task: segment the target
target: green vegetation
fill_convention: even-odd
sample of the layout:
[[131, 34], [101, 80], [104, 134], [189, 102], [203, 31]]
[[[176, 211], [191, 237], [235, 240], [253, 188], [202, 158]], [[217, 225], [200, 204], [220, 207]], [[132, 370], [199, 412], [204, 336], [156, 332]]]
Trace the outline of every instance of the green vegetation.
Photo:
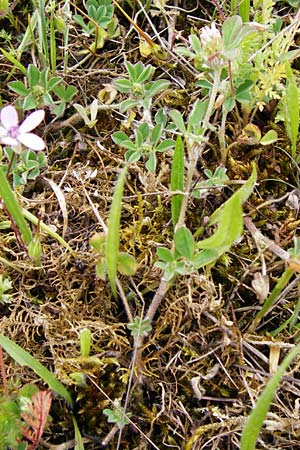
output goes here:
[[0, 149], [0, 408], [0, 450], [73, 449], [191, 449], [266, 448], [298, 450], [299, 444], [298, 384], [300, 251], [299, 246], [299, 82], [299, 1], [258, 0], [198, 2], [106, 0], [71, 1], [67, 0], [0, 1], [1, 34]]

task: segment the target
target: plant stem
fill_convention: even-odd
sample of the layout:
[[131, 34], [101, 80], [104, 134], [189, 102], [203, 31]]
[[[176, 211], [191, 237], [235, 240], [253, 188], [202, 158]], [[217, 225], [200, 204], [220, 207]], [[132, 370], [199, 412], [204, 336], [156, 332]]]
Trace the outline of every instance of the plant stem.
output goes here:
[[211, 128], [211, 126], [209, 122], [210, 117], [213, 111], [216, 98], [219, 89], [221, 72], [222, 68], [216, 68], [214, 72], [212, 89], [210, 93], [209, 103], [206, 112], [203, 122], [203, 126], [204, 130]]

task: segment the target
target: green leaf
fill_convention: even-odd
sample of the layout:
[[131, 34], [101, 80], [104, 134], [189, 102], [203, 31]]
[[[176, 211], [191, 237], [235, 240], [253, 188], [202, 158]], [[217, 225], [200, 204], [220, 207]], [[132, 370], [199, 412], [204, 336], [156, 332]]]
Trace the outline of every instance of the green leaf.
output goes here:
[[76, 419], [72, 413], [72, 419], [75, 435], [75, 440], [76, 444], [74, 448], [74, 450], [84, 450], [84, 446], [82, 437], [77, 423]]
[[165, 139], [156, 147], [156, 151], [159, 152], [163, 152], [174, 147], [175, 143], [173, 139]]
[[189, 35], [189, 41], [193, 49], [196, 53], [200, 53], [202, 52], [202, 48], [200, 38], [194, 34], [190, 34], [192, 35]]
[[[184, 151], [182, 139], [179, 135], [176, 141], [173, 159], [172, 165], [171, 178], [171, 191], [184, 191]], [[175, 228], [179, 218], [183, 198], [183, 194], [177, 194], [172, 196], [171, 202], [172, 218], [173, 227]]]
[[149, 172], [154, 173], [155, 173], [156, 168], [156, 164], [157, 162], [155, 152], [151, 152], [147, 161], [145, 164], [145, 166]]
[[32, 64], [31, 63], [28, 67], [28, 81], [30, 89], [31, 89], [38, 85], [39, 84], [41, 75], [39, 69], [38, 71], [37, 67]]
[[274, 130], [269, 130], [262, 138], [261, 137], [260, 144], [264, 146], [269, 145], [277, 141], [278, 140], [278, 136], [276, 131]]
[[3, 172], [2, 168], [0, 168], [0, 195], [7, 209], [18, 228], [22, 236], [22, 238], [27, 246], [31, 242], [32, 238], [32, 234], [30, 229], [26, 221], [23, 216], [22, 211], [9, 184]]
[[143, 66], [143, 70], [142, 71], [138, 70], [140, 69], [139, 66], [137, 71], [136, 69], [137, 77], [135, 81], [139, 83], [143, 83], [152, 77], [155, 71], [155, 69], [153, 66], [149, 65], [144, 68], [143, 64], [141, 63], [139, 63]]
[[[257, 172], [255, 166], [253, 166], [252, 174], [242, 187], [233, 194], [231, 198], [231, 200], [234, 196], [239, 197], [241, 204], [243, 204], [248, 198], [252, 193], [257, 179]], [[220, 221], [220, 216], [224, 207], [226, 204], [226, 202], [222, 205], [210, 216], [209, 221], [209, 226], [215, 224], [215, 223]]]
[[[223, 39], [225, 51], [230, 51], [238, 48], [245, 37], [249, 34], [255, 31], [255, 30], [247, 24], [243, 24], [241, 16], [236, 15], [226, 19], [223, 24], [222, 29]], [[250, 0], [243, 0], [248, 1]]]
[[22, 213], [24, 217], [32, 223], [37, 226], [39, 224], [41, 230], [48, 235], [59, 242], [61, 245], [63, 247], [71, 253], [72, 253], [74, 257], [76, 257], [76, 253], [62, 237], [56, 233], [53, 229], [24, 208], [22, 208]]
[[18, 345], [8, 338], [0, 334], [0, 344], [5, 350], [16, 362], [22, 366], [27, 366], [31, 368], [34, 372], [46, 382], [52, 390], [62, 397], [73, 407], [73, 401], [70, 394], [64, 386], [53, 374], [36, 359], [29, 353], [23, 349]]
[[140, 73], [143, 71], [144, 67], [144, 65], [140, 62], [139, 62], [136, 64], [135, 65], [130, 63], [129, 61], [126, 61], [125, 64], [127, 70], [131, 81], [134, 82], [138, 81], [137, 80], [137, 74], [136, 72]]
[[166, 80], [157, 80], [159, 81], [154, 81], [147, 84], [146, 89], [146, 96], [147, 98], [151, 98], [153, 97], [162, 91], [168, 88], [170, 82]]
[[132, 84], [130, 80], [123, 79], [119, 79], [114, 81], [114, 85], [119, 92], [123, 93], [127, 93], [131, 90], [132, 86]]
[[172, 252], [168, 249], [164, 247], [160, 247], [158, 248], [157, 249], [157, 254], [160, 260], [164, 261], [165, 262], [172, 262], [174, 258]]
[[29, 91], [24, 84], [20, 81], [13, 81], [9, 83], [8, 82], [8, 87], [14, 92], [21, 96], [26, 96], [29, 92]]
[[203, 249], [214, 249], [222, 253], [228, 251], [232, 244], [241, 236], [243, 228], [242, 210], [240, 197], [233, 195], [230, 199], [226, 201], [226, 202], [219, 218], [219, 226], [216, 232], [210, 237], [204, 240], [197, 243], [197, 247]]
[[193, 257], [195, 249], [195, 242], [192, 234], [190, 230], [189, 230], [185, 227], [181, 227], [175, 232], [174, 239], [175, 247], [177, 252], [182, 256], [188, 259], [190, 259]]
[[295, 160], [296, 155], [298, 130], [299, 122], [299, 94], [297, 85], [294, 77], [293, 72], [288, 61], [285, 62], [286, 80], [286, 94], [283, 101], [284, 111], [284, 118], [287, 131], [289, 137], [291, 141], [292, 147], [292, 156]]
[[169, 115], [176, 126], [181, 133], [185, 135], [187, 131], [186, 128], [183, 118], [181, 114], [178, 110], [171, 110], [170, 112], [169, 110]]
[[23, 103], [23, 109], [26, 111], [31, 109], [35, 109], [38, 105], [38, 104], [33, 95], [31, 94], [30, 94], [26, 96]]
[[116, 283], [117, 271], [118, 260], [119, 254], [119, 233], [121, 214], [121, 210], [124, 187], [125, 180], [127, 171], [127, 165], [122, 170], [119, 176], [115, 189], [112, 200], [108, 221], [107, 240], [106, 238], [105, 254], [107, 267], [107, 271], [113, 295], [117, 297]]
[[269, 381], [257, 401], [252, 411], [242, 432], [240, 450], [254, 450], [258, 436], [269, 408], [278, 386], [288, 367], [300, 351], [300, 345], [297, 345], [289, 352], [278, 368], [276, 372]]
[[133, 323], [128, 323], [127, 328], [131, 331], [131, 335], [134, 336], [146, 336], [151, 332], [152, 328], [151, 324], [150, 319], [141, 319], [143, 318], [136, 316]]
[[204, 102], [197, 99], [197, 100], [194, 105], [191, 113], [188, 120], [188, 132], [193, 133], [199, 133], [200, 125], [204, 116], [205, 111], [206, 107]]
[[91, 331], [87, 328], [85, 328], [80, 331], [80, 351], [81, 357], [89, 357], [90, 353], [91, 341]]
[[17, 68], [21, 71], [24, 76], [27, 76], [27, 69], [13, 56], [8, 52], [2, 48], [0, 49], [4, 56]]
[[134, 257], [131, 255], [124, 252], [119, 252], [118, 257], [118, 265], [117, 267], [119, 272], [123, 275], [132, 276], [135, 274], [137, 267], [137, 263]]
[[196, 254], [192, 259], [192, 263], [195, 268], [199, 269], [208, 265], [212, 263], [218, 259], [220, 255], [219, 252], [213, 249], [205, 249]]
[[122, 101], [120, 105], [120, 112], [125, 112], [129, 109], [131, 109], [140, 104], [140, 101], [138, 100], [129, 99]]

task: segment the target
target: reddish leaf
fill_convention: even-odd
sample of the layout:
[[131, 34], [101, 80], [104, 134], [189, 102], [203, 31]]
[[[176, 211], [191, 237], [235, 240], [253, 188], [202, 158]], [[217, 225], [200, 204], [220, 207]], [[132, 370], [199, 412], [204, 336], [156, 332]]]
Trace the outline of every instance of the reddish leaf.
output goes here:
[[27, 424], [28, 428], [23, 428], [22, 432], [25, 438], [32, 442], [28, 450], [35, 450], [38, 446], [44, 430], [51, 405], [52, 400], [52, 396], [50, 391], [39, 391], [33, 395], [31, 402], [28, 406], [28, 410], [21, 415], [26, 424]]

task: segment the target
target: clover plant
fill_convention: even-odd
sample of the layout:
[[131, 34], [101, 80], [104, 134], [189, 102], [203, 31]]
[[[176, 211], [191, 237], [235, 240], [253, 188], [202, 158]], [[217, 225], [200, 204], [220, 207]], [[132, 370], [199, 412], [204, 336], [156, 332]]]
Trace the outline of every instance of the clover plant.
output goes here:
[[87, 0], [84, 4], [87, 14], [75, 14], [72, 19], [83, 28], [82, 29], [87, 36], [95, 36], [95, 43], [90, 47], [90, 51], [95, 51], [103, 47], [106, 40], [119, 36], [118, 20], [114, 16], [114, 7], [112, 4], [111, 0]]
[[[27, 71], [27, 76], [28, 84], [21, 81], [13, 81], [7, 84], [11, 90], [21, 96], [22, 99], [21, 104], [24, 111], [36, 108], [42, 106], [49, 106], [53, 113], [59, 116], [63, 114], [66, 106], [72, 99], [78, 90], [73, 86], [67, 85], [63, 82], [62, 78], [58, 76], [51, 76], [48, 68], [45, 68], [40, 71], [34, 64], [29, 64]], [[57, 96], [58, 100], [53, 99], [53, 94]]]
[[175, 143], [173, 139], [165, 139], [164, 136], [165, 135], [164, 130], [167, 122], [167, 118], [162, 110], [159, 110], [156, 115], [155, 118], [156, 125], [151, 129], [148, 123], [141, 123], [135, 131], [135, 139], [133, 140], [125, 133], [121, 131], [115, 132], [112, 136], [112, 138], [116, 144], [127, 149], [125, 156], [126, 162], [138, 162], [142, 156], [146, 161], [145, 166], [150, 172], [154, 173], [155, 171], [157, 162], [156, 157], [156, 152], [163, 152], [174, 147]]

